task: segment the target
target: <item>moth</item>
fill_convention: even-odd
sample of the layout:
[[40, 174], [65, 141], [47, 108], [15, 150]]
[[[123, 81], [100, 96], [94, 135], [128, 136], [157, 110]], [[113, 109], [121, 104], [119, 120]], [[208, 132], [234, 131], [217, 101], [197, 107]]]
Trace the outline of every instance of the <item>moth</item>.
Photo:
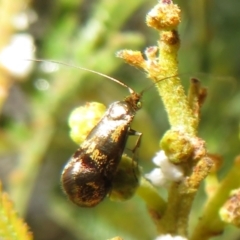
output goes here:
[[142, 106], [141, 101], [142, 93], [138, 94], [129, 87], [116, 79], [115, 81], [128, 88], [130, 95], [126, 97], [123, 101], [117, 101], [112, 103], [108, 108], [103, 116], [95, 127], [90, 132], [84, 141], [65, 166], [62, 173], [61, 179], [63, 190], [71, 201], [81, 207], [93, 207], [102, 201], [111, 189], [113, 179], [120, 161], [125, 148], [128, 137], [132, 135], [137, 135], [138, 139], [135, 148], [139, 146], [142, 134], [134, 130], [130, 126], [137, 112]]

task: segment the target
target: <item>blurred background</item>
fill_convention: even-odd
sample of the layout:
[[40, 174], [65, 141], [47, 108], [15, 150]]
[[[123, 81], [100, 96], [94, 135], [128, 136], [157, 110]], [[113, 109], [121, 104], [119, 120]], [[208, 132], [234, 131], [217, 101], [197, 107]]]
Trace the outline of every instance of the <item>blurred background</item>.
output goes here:
[[[141, 91], [151, 83], [143, 72], [128, 65], [115, 57], [116, 51], [123, 49], [139, 50], [144, 51], [145, 47], [155, 45], [158, 39], [157, 32], [145, 26], [145, 16], [157, 1], [131, 0], [61, 0], [57, 1], [37, 0], [1, 0], [0, 5], [0, 105], [1, 109], [0, 128], [0, 176], [4, 190], [8, 192], [17, 210], [30, 227], [36, 240], [84, 240], [107, 239], [118, 235], [127, 240], [148, 240], [156, 238], [156, 231], [143, 202], [137, 195], [124, 203], [112, 202], [107, 198], [95, 208], [89, 209], [78, 208], [68, 201], [62, 192], [60, 182], [62, 168], [69, 158], [76, 150], [78, 146], [71, 141], [69, 136], [68, 117], [72, 110], [88, 101], [98, 101], [108, 105], [114, 101], [122, 99], [129, 93], [126, 89], [115, 83], [91, 73], [57, 64], [42, 62], [24, 61], [30, 58], [51, 59], [78, 66], [83, 66], [119, 79], [137, 91]], [[181, 43], [179, 58], [180, 73], [190, 73], [181, 78], [187, 90], [189, 83], [189, 77], [197, 77], [208, 90], [208, 97], [203, 107], [199, 135], [206, 141], [209, 152], [221, 155], [224, 161], [218, 177], [223, 178], [231, 166], [235, 156], [239, 153], [240, 80], [240, 22], [239, 17], [240, 1], [207, 0], [175, 1], [182, 9], [182, 22], [179, 28]], [[132, 127], [143, 134], [143, 139], [139, 154], [139, 162], [145, 174], [153, 168], [151, 160], [158, 148], [160, 138], [169, 127], [166, 114], [156, 91], [152, 88], [144, 96], [144, 107], [137, 115]], [[194, 204], [190, 226], [194, 227], [204, 202], [204, 191], [200, 190]], [[240, 239], [240, 231], [232, 227], [228, 227], [225, 233], [214, 239]]]

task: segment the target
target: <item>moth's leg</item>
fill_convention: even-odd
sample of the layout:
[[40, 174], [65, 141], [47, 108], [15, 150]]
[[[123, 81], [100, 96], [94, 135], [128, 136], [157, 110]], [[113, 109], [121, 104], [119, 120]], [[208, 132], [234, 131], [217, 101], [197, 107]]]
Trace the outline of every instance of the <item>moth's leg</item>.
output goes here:
[[137, 140], [133, 149], [132, 150], [133, 154], [135, 154], [136, 150], [140, 147], [141, 143], [142, 133], [140, 132], [138, 132], [132, 129], [129, 129], [129, 133], [128, 131], [129, 136], [137, 136]]

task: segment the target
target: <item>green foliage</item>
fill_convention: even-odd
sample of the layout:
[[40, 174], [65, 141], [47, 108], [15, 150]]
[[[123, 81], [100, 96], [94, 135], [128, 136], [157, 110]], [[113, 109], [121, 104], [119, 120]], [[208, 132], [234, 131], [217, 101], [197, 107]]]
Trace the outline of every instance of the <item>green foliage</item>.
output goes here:
[[[157, 231], [145, 207], [143, 200], [161, 212], [166, 208], [166, 201], [158, 195], [164, 195], [163, 190], [157, 191], [144, 179], [135, 197], [123, 203], [113, 202], [107, 199], [94, 209], [82, 209], [72, 205], [63, 194], [59, 185], [61, 170], [68, 159], [78, 147], [69, 140], [68, 116], [74, 107], [81, 105], [87, 101], [98, 101], [108, 104], [127, 95], [127, 90], [112, 82], [81, 70], [59, 65], [60, 70], [50, 74], [40, 71], [39, 62], [33, 72], [25, 81], [10, 77], [3, 69], [1, 74], [11, 82], [13, 91], [8, 88], [4, 89], [9, 97], [7, 102], [1, 99], [4, 105], [1, 120], [1, 142], [0, 177], [19, 214], [26, 219], [36, 239], [48, 240], [53, 239], [108, 239], [117, 235], [125, 239], [152, 239], [157, 236]], [[95, 1], [64, 0], [58, 1], [40, 1], [35, 0], [31, 6], [38, 14], [38, 19], [28, 31], [36, 38], [36, 56], [43, 59], [52, 59], [85, 67], [116, 77], [136, 90], [140, 90], [149, 85], [144, 75], [136, 69], [128, 67], [114, 56], [119, 49], [136, 49], [145, 48], [145, 41], [151, 41], [150, 45], [157, 45], [156, 33], [149, 31], [144, 23], [146, 14], [156, 1], [148, 2], [136, 0], [111, 1], [107, 0]], [[238, 56], [237, 51], [239, 47], [238, 15], [240, 2], [236, 0], [230, 2], [224, 1], [210, 2], [198, 0], [196, 1], [178, 1], [182, 11], [182, 20], [179, 31], [181, 42], [179, 57], [179, 73], [191, 73], [188, 75], [199, 77], [202, 85], [208, 87], [208, 97], [202, 109], [199, 134], [206, 142], [208, 151], [224, 156], [224, 163], [219, 175], [224, 176], [233, 163], [233, 159], [239, 152], [239, 137], [238, 130], [240, 110], [239, 106], [240, 98]], [[143, 109], [139, 112], [132, 127], [143, 134], [143, 139], [139, 153], [139, 164], [143, 166], [143, 171], [148, 172], [153, 166], [150, 160], [159, 147], [159, 139], [168, 128], [168, 121], [163, 107], [152, 89], [145, 92]], [[201, 213], [205, 197], [201, 190], [191, 213], [195, 220]], [[239, 233], [236, 228], [215, 239], [234, 239]], [[38, 79], [45, 79], [50, 87], [43, 91], [36, 87]], [[188, 85], [187, 77], [182, 77], [184, 85]], [[211, 216], [216, 217], [218, 213], [214, 208]], [[15, 7], [15, 0], [6, 0], [11, 4]], [[192, 120], [191, 133], [196, 126]], [[172, 122], [177, 122], [176, 114]], [[177, 188], [172, 187], [172, 193]], [[178, 194], [170, 197], [180, 197]], [[194, 227], [190, 223], [191, 231]], [[19, 13], [24, 8], [19, 8]]]
[[0, 184], [0, 235], [2, 239], [11, 240], [9, 239], [24, 240], [32, 240], [33, 238], [32, 233], [30, 233], [27, 225], [23, 221], [17, 214], [14, 209], [13, 203], [9, 200], [9, 196], [2, 190], [1, 181]]

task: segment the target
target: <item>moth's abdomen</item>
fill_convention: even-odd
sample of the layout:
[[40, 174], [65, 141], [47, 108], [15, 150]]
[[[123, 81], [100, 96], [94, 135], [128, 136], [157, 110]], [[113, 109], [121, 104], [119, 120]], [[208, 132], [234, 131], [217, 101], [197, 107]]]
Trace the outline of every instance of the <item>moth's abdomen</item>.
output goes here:
[[92, 207], [96, 205], [103, 200], [111, 188], [111, 180], [105, 177], [102, 171], [99, 171], [98, 167], [94, 161], [87, 155], [86, 155], [82, 149], [78, 149], [78, 158], [72, 158], [65, 167], [63, 171], [61, 180], [62, 182], [63, 189], [66, 194], [70, 200], [79, 206], [84, 207]]

